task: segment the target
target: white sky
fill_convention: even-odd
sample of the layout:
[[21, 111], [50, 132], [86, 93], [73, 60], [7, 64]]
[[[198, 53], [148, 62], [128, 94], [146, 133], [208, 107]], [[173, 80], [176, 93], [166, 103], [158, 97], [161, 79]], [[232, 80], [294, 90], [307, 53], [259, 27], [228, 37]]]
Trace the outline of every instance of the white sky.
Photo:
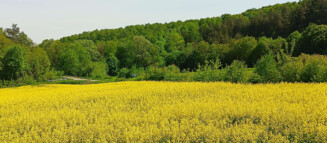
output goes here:
[[290, 1], [299, 1], [297, 0], [159, 0], [75, 0], [0, 0], [0, 27], [6, 28], [10, 27], [14, 23], [18, 25], [35, 43], [40, 43], [45, 39], [58, 39], [62, 37], [80, 33], [84, 31], [91, 31], [97, 29], [109, 29], [123, 27], [130, 25], [152, 23], [158, 22], [162, 23], [180, 20], [196, 19], [219, 16], [226, 13], [233, 14], [241, 13], [250, 8], [258, 8], [278, 3], [284, 3]]

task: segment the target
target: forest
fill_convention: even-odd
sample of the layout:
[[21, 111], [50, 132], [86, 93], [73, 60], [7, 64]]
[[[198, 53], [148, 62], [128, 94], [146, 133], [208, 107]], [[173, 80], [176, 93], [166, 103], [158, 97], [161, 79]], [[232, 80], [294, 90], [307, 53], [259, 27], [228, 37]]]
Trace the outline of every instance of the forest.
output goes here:
[[58, 78], [65, 75], [102, 79], [114, 77], [125, 79], [138, 80], [198, 81], [219, 81], [260, 83], [275, 82], [327, 82], [327, 25], [327, 0], [302, 0], [298, 2], [292, 2], [263, 7], [259, 9], [250, 9], [240, 14], [233, 15], [227, 14], [216, 17], [166, 23], [159, 23], [128, 26], [124, 28], [96, 30], [61, 38], [57, 40], [47, 39], [36, 45], [25, 33], [21, 31], [17, 24], [13, 24], [11, 28], [0, 28], [0, 87], [4, 86], [30, 84], [34, 82], [41, 82]]

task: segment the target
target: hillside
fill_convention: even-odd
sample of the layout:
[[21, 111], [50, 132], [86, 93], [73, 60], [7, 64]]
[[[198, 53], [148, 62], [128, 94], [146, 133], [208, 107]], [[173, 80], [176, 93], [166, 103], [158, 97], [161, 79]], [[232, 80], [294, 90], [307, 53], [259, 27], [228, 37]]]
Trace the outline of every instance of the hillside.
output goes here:
[[[203, 19], [151, 24], [128, 26], [124, 28], [97, 30], [74, 35], [56, 40], [51, 39], [45, 40], [39, 45], [35, 46], [29, 42], [16, 40], [20, 33], [8, 33], [8, 30], [14, 31], [14, 27], [6, 29], [2, 35], [11, 40], [16, 44], [28, 47], [40, 47], [42, 52], [46, 52], [48, 54], [43, 54], [44, 58], [49, 60], [51, 66], [49, 67], [45, 64], [30, 65], [25, 68], [22, 65], [20, 68], [10, 67], [3, 69], [14, 68], [9, 71], [2, 71], [2, 73], [8, 73], [15, 76], [2, 75], [2, 80], [15, 80], [26, 75], [31, 76], [35, 78], [42, 75], [46, 80], [48, 76], [47, 72], [39, 72], [39, 69], [46, 70], [53, 69], [51, 75], [67, 75], [98, 78], [98, 79], [105, 78], [109, 76], [116, 76], [128, 78], [137, 75], [136, 71], [144, 72], [152, 70], [164, 69], [174, 64], [179, 72], [188, 72], [203, 71], [200, 66], [211, 66], [215, 63], [220, 65], [218, 69], [227, 68], [235, 62], [240, 61], [239, 67], [255, 68], [259, 60], [266, 55], [272, 55], [276, 63], [273, 67], [281, 72], [281, 67], [290, 61], [299, 60], [297, 57], [303, 54], [316, 54], [323, 55], [327, 54], [327, 27], [323, 24], [327, 24], [327, 0], [304, 0], [297, 2], [279, 4], [263, 7], [259, 9], [251, 9], [239, 14], [233, 15], [225, 14], [219, 17], [205, 18]], [[6, 63], [4, 56], [7, 52], [1, 52], [0, 59], [3, 63]], [[2, 45], [0, 49], [8, 49], [13, 46]], [[265, 75], [256, 72], [262, 79]], [[25, 39], [28, 39], [27, 35], [21, 34]], [[31, 61], [29, 58], [21, 58], [24, 60]], [[301, 64], [306, 64], [303, 59]], [[301, 78], [296, 81], [303, 81]], [[41, 63], [39, 62], [29, 62], [32, 63]], [[162, 79], [162, 74], [161, 77], [156, 79]], [[23, 75], [20, 73], [28, 73]], [[285, 77], [278, 77], [281, 79]]]

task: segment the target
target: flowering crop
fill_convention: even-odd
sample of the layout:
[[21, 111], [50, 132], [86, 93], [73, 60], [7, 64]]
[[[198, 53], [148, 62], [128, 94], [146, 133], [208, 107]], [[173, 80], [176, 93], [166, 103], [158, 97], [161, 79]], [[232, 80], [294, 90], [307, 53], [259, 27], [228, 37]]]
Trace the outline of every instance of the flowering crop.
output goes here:
[[121, 82], [114, 83], [87, 85], [51, 85], [29, 86], [16, 88], [0, 89], [0, 142], [161, 142], [267, 142], [327, 142], [327, 84], [290, 84], [286, 83], [274, 84], [260, 84], [254, 85], [248, 84], [216, 83], [200, 83], [194, 82], [190, 83], [176, 82]]

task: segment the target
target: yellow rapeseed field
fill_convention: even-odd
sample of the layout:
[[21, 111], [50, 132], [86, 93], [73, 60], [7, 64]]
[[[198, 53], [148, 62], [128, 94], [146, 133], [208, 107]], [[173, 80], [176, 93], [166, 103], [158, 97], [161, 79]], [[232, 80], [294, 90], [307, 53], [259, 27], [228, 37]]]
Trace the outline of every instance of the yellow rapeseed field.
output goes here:
[[275, 84], [262, 84], [254, 85], [248, 84], [216, 83], [150, 82], [121, 82], [114, 83], [87, 85], [51, 85], [29, 86], [16, 88], [0, 89], [0, 142], [161, 142], [263, 142], [327, 142], [327, 84], [289, 84], [285, 83]]

